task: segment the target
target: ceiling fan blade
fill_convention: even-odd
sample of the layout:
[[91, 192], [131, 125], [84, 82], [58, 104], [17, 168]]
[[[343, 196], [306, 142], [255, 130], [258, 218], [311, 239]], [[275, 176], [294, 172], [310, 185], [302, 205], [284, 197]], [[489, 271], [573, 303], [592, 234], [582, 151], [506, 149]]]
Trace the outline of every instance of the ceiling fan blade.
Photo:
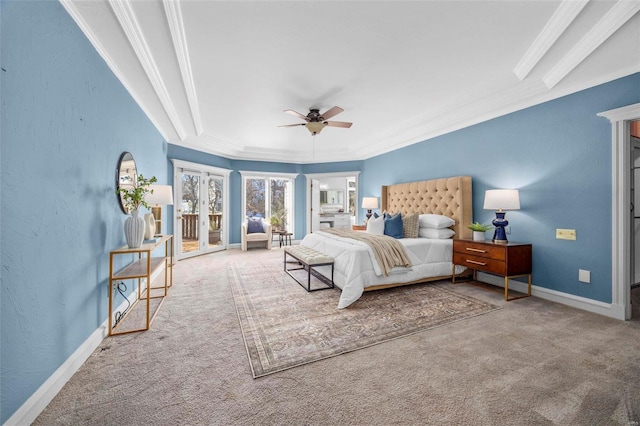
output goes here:
[[326, 120], [344, 111], [345, 110], [337, 106], [335, 106], [324, 112], [324, 113], [320, 115]]
[[304, 126], [307, 124], [305, 123], [299, 123], [295, 124], [281, 125], [277, 126], [279, 127], [291, 127], [300, 126]]
[[302, 119], [303, 120], [308, 121], [308, 117], [300, 113], [290, 109], [287, 110], [284, 110], [284, 112], [295, 116]]
[[349, 122], [333, 121], [326, 121], [324, 122], [328, 125], [326, 126], [334, 127], [349, 128], [351, 127], [353, 123]]

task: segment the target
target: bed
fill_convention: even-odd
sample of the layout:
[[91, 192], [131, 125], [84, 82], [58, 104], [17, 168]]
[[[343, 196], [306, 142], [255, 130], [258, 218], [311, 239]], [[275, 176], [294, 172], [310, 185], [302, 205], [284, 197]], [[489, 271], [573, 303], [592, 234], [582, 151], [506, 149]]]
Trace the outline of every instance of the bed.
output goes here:
[[[342, 291], [338, 308], [345, 308], [360, 298], [364, 291], [375, 290], [436, 280], [451, 277], [452, 271], [452, 239], [405, 238], [399, 239], [411, 261], [411, 267], [393, 269], [388, 276], [380, 273], [380, 269], [371, 258], [371, 251], [363, 242], [320, 231], [305, 235], [300, 244], [315, 249], [334, 258], [334, 282]], [[471, 238], [472, 231], [465, 226], [472, 223], [472, 182], [470, 176], [456, 176], [452, 177], [383, 186], [381, 194], [381, 212], [385, 210], [392, 214], [429, 213], [447, 216], [456, 221], [451, 228], [455, 233], [454, 238]], [[321, 267], [317, 270], [324, 275], [331, 274], [330, 268]], [[464, 267], [456, 266], [455, 273], [459, 274], [464, 271]]]

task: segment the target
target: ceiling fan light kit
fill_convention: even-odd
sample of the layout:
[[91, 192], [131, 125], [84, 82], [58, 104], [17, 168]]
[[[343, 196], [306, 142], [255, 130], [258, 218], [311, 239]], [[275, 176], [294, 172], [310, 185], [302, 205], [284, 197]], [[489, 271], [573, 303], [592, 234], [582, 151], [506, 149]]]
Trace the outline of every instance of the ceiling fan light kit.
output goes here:
[[343, 109], [337, 106], [334, 106], [320, 115], [319, 109], [315, 108], [310, 108], [309, 112], [306, 116], [293, 110], [284, 110], [284, 112], [294, 115], [306, 121], [306, 123], [283, 125], [277, 127], [290, 127], [304, 125], [313, 136], [320, 133], [325, 126], [335, 127], [350, 128], [353, 124], [350, 122], [326, 121], [330, 118], [344, 111]]
[[305, 127], [310, 131], [312, 135], [319, 134], [322, 130], [327, 124], [326, 122], [309, 122], [305, 124]]

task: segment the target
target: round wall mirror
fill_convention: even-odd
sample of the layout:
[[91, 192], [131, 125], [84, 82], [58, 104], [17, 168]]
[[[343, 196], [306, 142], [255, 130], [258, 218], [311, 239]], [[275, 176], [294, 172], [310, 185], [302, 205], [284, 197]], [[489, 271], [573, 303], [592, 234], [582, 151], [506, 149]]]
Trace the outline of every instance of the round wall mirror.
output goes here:
[[[134, 158], [130, 152], [123, 152], [120, 156], [116, 170], [116, 188], [125, 188], [129, 187], [132, 188], [135, 186], [137, 178], [137, 170]], [[123, 201], [121, 193], [119, 191], [116, 195], [121, 209], [125, 214], [129, 214], [129, 211]]]

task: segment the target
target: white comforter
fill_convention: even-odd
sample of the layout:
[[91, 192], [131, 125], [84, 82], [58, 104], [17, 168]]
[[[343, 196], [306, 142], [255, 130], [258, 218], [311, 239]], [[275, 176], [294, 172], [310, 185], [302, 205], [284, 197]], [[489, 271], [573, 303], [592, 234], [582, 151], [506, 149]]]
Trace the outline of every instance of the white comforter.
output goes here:
[[[410, 238], [399, 240], [405, 248], [412, 264], [411, 268], [395, 268], [389, 276], [384, 276], [376, 262], [372, 260], [371, 250], [366, 243], [318, 231], [306, 235], [300, 244], [317, 250], [334, 258], [334, 283], [343, 290], [337, 308], [345, 308], [360, 298], [366, 287], [395, 283], [403, 283], [431, 277], [451, 275], [452, 271], [452, 239], [445, 239]], [[325, 276], [330, 277], [332, 269], [328, 266], [315, 268]], [[456, 273], [462, 272], [464, 267], [456, 266]]]

